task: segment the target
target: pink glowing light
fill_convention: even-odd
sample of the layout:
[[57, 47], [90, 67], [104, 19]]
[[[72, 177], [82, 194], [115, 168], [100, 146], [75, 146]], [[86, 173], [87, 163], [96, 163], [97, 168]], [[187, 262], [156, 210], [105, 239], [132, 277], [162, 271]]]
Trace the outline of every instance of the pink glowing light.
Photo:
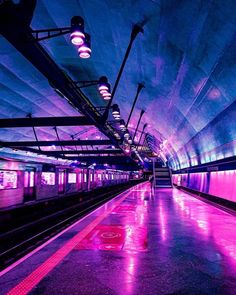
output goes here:
[[162, 199], [159, 207], [159, 215], [160, 225], [161, 235], [162, 241], [165, 241], [167, 237], [167, 215], [164, 209], [165, 208], [163, 204], [163, 203]]
[[219, 90], [217, 88], [213, 88], [213, 90], [212, 88], [208, 95], [209, 98], [214, 100], [215, 99], [219, 98], [221, 94]]
[[102, 86], [101, 84], [98, 88], [100, 93], [104, 93], [108, 92], [109, 89], [107, 85], [102, 84]]
[[103, 96], [112, 96], [110, 95], [112, 94], [107, 91], [100, 94]]
[[110, 100], [111, 98], [111, 96], [107, 95], [108, 96], [103, 96], [103, 99], [106, 100]]
[[91, 49], [89, 47], [85, 46], [81, 46], [80, 48], [79, 46], [78, 53], [79, 51], [79, 56], [84, 59], [86, 59], [90, 57], [91, 55]]
[[185, 187], [189, 187], [205, 193], [235, 202], [236, 202], [236, 170], [229, 170], [227, 171], [214, 171], [210, 172], [194, 173], [188, 174], [173, 175], [173, 182], [178, 185], [184, 186]]
[[233, 170], [229, 171], [221, 171], [211, 172], [210, 177], [210, 183], [209, 194], [211, 194], [231, 201], [236, 202], [236, 170]]
[[78, 31], [74, 31], [76, 32], [72, 32], [71, 35], [70, 34], [72, 44], [77, 45], [75, 46], [79, 46], [83, 45], [85, 36], [82, 32]]

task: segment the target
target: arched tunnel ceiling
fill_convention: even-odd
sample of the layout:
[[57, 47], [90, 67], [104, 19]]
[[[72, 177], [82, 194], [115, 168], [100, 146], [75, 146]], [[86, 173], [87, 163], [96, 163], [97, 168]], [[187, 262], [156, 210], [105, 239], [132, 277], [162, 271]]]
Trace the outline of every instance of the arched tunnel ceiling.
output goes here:
[[[145, 82], [145, 88], [141, 93], [131, 120], [130, 128], [135, 127], [141, 110], [145, 110], [141, 125], [148, 123], [147, 131], [165, 142], [161, 146], [163, 152], [175, 169], [203, 163], [230, 156], [236, 155], [236, 77], [236, 2], [232, 0], [177, 0], [147, 0], [143, 1], [133, 0], [80, 0], [60, 0], [54, 1], [38, 0], [36, 6], [31, 24], [32, 29], [39, 29], [69, 26], [71, 17], [75, 15], [81, 15], [85, 21], [85, 29], [92, 37], [92, 57], [88, 60], [81, 60], [70, 42], [68, 35], [40, 42], [58, 65], [74, 80], [93, 80], [105, 74], [113, 86], [128, 43], [132, 25], [138, 22], [144, 22], [144, 34], [140, 34], [135, 41], [113, 102], [120, 104], [122, 117], [127, 120], [136, 91], [138, 82]], [[65, 115], [78, 115], [77, 111], [55, 94], [44, 77], [1, 36], [0, 51], [1, 56], [0, 65], [0, 92], [1, 98], [0, 117], [22, 117], [31, 112], [34, 116]], [[33, 140], [32, 129], [17, 131], [1, 130], [0, 140]], [[84, 91], [96, 106], [104, 105], [97, 93], [96, 88], [88, 88]], [[55, 137], [51, 129], [39, 129], [39, 136], [45, 138]], [[63, 139], [70, 136], [74, 131], [67, 127], [60, 129]], [[99, 136], [97, 130], [92, 130], [90, 126], [84, 136]], [[78, 131], [83, 133], [84, 127], [77, 127]]]

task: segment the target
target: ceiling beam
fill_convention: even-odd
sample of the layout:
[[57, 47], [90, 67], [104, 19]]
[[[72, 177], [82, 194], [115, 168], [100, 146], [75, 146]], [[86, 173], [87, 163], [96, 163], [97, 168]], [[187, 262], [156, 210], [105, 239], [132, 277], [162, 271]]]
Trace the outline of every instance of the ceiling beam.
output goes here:
[[67, 100], [70, 105], [90, 119], [99, 130], [104, 133], [107, 137], [116, 141], [113, 129], [107, 124], [101, 123], [101, 115], [94, 106], [78, 87], [76, 87], [73, 81], [54, 61], [39, 42], [35, 42], [35, 39], [32, 33], [32, 29], [26, 25], [22, 26], [22, 20], [24, 19], [24, 15], [22, 15], [21, 11], [27, 11], [29, 6], [28, 1], [20, 1], [21, 9], [17, 9], [18, 5], [12, 5], [10, 1], [6, 1], [1, 5], [0, 14], [0, 32], [16, 49], [20, 53], [47, 79], [52, 87], [58, 92], [59, 91], [65, 100]]
[[[20, 53], [46, 78], [57, 93], [59, 92], [63, 97], [71, 106], [90, 119], [98, 129], [110, 139], [118, 144], [122, 150], [124, 148], [114, 135], [114, 129], [108, 122], [104, 122], [103, 117], [96, 108], [79, 88], [74, 86], [75, 84], [71, 77], [66, 74], [54, 61], [39, 42], [36, 42], [31, 29], [29, 25], [30, 21], [25, 21], [22, 11], [26, 13], [29, 9], [28, 1], [20, 1], [19, 5], [15, 5], [10, 1], [6, 1], [1, 5], [0, 14], [0, 32], [16, 49]], [[33, 10], [28, 13], [32, 16]], [[36, 146], [41, 146], [39, 142]]]
[[81, 162], [101, 164], [106, 164], [104, 163], [111, 164], [129, 164], [133, 163], [132, 159], [131, 159], [128, 157], [123, 155], [119, 156], [118, 155], [114, 156], [95, 156], [93, 157], [89, 156], [65, 157], [66, 159], [71, 160], [77, 160]]
[[122, 154], [123, 156], [123, 151], [119, 149], [104, 149], [100, 150], [68, 150], [70, 151], [64, 150], [63, 152], [61, 151], [43, 151], [53, 156], [59, 156], [65, 154], [70, 155], [89, 155], [110, 154], [114, 155]]
[[113, 144], [111, 140], [63, 140], [59, 141], [37, 141], [39, 142], [33, 141], [11, 142], [2, 142], [1, 140], [0, 145], [2, 147], [24, 147], [51, 146], [87, 146], [106, 145], [111, 145]]
[[71, 117], [49, 117], [27, 118], [14, 118], [0, 119], [0, 128], [9, 128], [28, 127], [38, 127], [59, 126], [85, 126], [94, 125], [92, 121], [88, 118], [84, 116], [73, 116]]

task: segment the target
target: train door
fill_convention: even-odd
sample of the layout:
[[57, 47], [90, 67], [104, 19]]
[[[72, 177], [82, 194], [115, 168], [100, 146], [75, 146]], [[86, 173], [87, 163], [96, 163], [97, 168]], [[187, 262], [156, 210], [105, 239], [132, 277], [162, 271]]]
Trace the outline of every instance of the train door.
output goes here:
[[29, 202], [35, 200], [35, 195], [36, 197], [35, 190], [35, 169], [33, 168], [26, 168], [28, 169], [24, 171], [24, 202]]
[[94, 169], [92, 169], [90, 170], [89, 183], [89, 188], [90, 190], [94, 188]]
[[88, 190], [88, 186], [87, 179], [88, 178], [87, 175], [89, 172], [89, 170], [87, 169], [83, 169], [83, 190], [87, 191]]
[[82, 170], [80, 170], [77, 176], [78, 178], [77, 183], [77, 187], [79, 191], [82, 190], [82, 184], [83, 186], [82, 180], [83, 182], [82, 175]]
[[102, 171], [98, 170], [97, 173], [97, 186], [101, 186], [102, 184]]
[[58, 193], [61, 194], [65, 193], [65, 170], [59, 170], [58, 186]]

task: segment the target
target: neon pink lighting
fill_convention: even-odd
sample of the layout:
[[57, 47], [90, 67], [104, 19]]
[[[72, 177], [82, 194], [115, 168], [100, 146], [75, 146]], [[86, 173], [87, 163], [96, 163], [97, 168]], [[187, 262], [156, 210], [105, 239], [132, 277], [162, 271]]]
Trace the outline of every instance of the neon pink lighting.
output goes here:
[[102, 94], [103, 98], [105, 97], [103, 96], [110, 96], [111, 98], [111, 93], [107, 92]]
[[110, 100], [111, 99], [111, 95], [107, 95], [109, 96], [103, 96], [103, 99], [106, 100]]
[[101, 93], [101, 94], [105, 92], [105, 93], [108, 92], [108, 88], [109, 90], [108, 86], [104, 85], [100, 85], [98, 88], [100, 93]]
[[232, 170], [230, 171], [223, 171], [211, 172], [210, 183], [211, 183], [209, 191], [209, 195], [210, 194], [235, 202], [236, 202], [236, 170]]
[[80, 57], [86, 59], [90, 57], [91, 55], [91, 49], [85, 46], [80, 46], [78, 50], [79, 54]]
[[107, 93], [108, 95], [108, 91], [106, 90], [101, 90], [103, 91], [99, 91], [102, 96], [106, 96]]
[[236, 170], [230, 170], [226, 171], [217, 171], [197, 173], [183, 174], [179, 174], [173, 175], [173, 183], [179, 185], [186, 187], [218, 197], [229, 200], [229, 201], [236, 202]]
[[84, 42], [85, 35], [81, 32], [80, 31], [76, 31], [72, 33], [71, 32], [70, 38], [71, 36], [71, 41], [74, 45], [79, 46], [81, 46]]
[[212, 88], [208, 95], [209, 98], [211, 99], [215, 99], [219, 98], [221, 94], [219, 90], [217, 88], [213, 88], [213, 90]]

